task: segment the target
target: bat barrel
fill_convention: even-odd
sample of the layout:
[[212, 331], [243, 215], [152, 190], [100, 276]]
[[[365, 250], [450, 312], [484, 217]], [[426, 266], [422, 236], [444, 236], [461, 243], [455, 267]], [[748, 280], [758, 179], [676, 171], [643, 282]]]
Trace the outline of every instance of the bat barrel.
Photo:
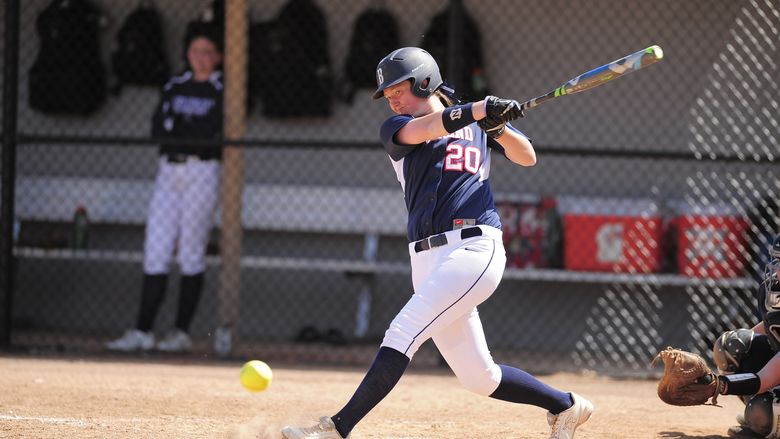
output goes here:
[[654, 45], [647, 48], [591, 70], [574, 78], [557, 88], [542, 96], [537, 97], [521, 104], [523, 110], [531, 109], [554, 98], [587, 90], [601, 85], [616, 78], [633, 72], [648, 66], [662, 59], [664, 55], [660, 46]]
[[577, 93], [600, 85], [616, 78], [636, 71], [653, 64], [663, 58], [663, 51], [659, 45], [654, 45], [647, 48], [591, 70], [570, 80], [559, 89], [560, 95]]

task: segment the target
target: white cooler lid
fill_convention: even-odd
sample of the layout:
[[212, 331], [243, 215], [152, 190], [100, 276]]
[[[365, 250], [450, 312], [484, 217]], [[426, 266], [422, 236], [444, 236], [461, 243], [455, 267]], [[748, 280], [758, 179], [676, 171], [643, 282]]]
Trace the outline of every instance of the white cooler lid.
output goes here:
[[719, 217], [726, 216], [741, 216], [745, 214], [743, 207], [734, 205], [727, 202], [719, 201], [706, 204], [702, 203], [691, 203], [685, 200], [678, 199], [667, 201], [667, 205], [674, 214], [680, 216], [715, 216]]
[[559, 213], [564, 214], [607, 215], [644, 217], [654, 217], [660, 215], [659, 207], [657, 202], [648, 198], [628, 198], [604, 197], [561, 196], [557, 198]]

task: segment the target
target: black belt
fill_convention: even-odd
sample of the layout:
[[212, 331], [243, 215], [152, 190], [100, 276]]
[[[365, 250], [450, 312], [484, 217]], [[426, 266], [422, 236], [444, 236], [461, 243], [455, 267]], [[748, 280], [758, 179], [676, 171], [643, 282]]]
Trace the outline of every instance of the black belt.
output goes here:
[[[448, 244], [447, 236], [443, 233], [441, 234], [434, 235], [419, 241], [415, 242], [414, 248], [417, 253], [428, 250], [432, 248], [438, 247]], [[471, 228], [462, 229], [460, 235], [461, 240], [482, 235], [482, 230], [478, 227], [469, 227]]]
[[200, 158], [196, 155], [187, 154], [173, 153], [164, 154], [168, 163], [173, 163], [177, 164], [184, 163], [191, 157]]
[[169, 153], [164, 153], [163, 155], [168, 163], [179, 164], [187, 162], [189, 158], [194, 158], [200, 160], [216, 160], [218, 157], [208, 157], [196, 154]]

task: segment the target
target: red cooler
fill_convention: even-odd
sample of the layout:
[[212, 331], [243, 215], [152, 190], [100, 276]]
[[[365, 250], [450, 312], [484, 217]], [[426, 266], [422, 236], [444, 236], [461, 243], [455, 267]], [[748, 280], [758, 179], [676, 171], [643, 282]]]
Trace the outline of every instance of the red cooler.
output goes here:
[[639, 273], [651, 273], [660, 271], [662, 258], [661, 240], [663, 233], [662, 219], [657, 205], [652, 200], [636, 199], [561, 197], [559, 201], [559, 207], [563, 217], [564, 237], [564, 264], [566, 269], [580, 271], [593, 271]]
[[713, 278], [732, 278], [744, 275], [746, 259], [748, 254], [747, 241], [748, 220], [732, 206], [722, 204], [703, 206], [693, 206], [678, 203], [676, 207], [678, 214], [675, 222], [677, 241], [677, 267], [679, 273], [690, 277]]

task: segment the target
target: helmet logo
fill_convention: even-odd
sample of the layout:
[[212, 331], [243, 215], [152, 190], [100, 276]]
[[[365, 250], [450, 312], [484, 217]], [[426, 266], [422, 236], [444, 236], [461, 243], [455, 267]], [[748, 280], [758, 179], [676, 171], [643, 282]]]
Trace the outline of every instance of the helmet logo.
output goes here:
[[381, 85], [384, 81], [383, 77], [382, 70], [383, 69], [379, 68], [377, 70], [377, 80], [379, 85]]
[[462, 109], [460, 108], [456, 108], [450, 112], [450, 119], [454, 121], [455, 120], [460, 119], [462, 115]]

